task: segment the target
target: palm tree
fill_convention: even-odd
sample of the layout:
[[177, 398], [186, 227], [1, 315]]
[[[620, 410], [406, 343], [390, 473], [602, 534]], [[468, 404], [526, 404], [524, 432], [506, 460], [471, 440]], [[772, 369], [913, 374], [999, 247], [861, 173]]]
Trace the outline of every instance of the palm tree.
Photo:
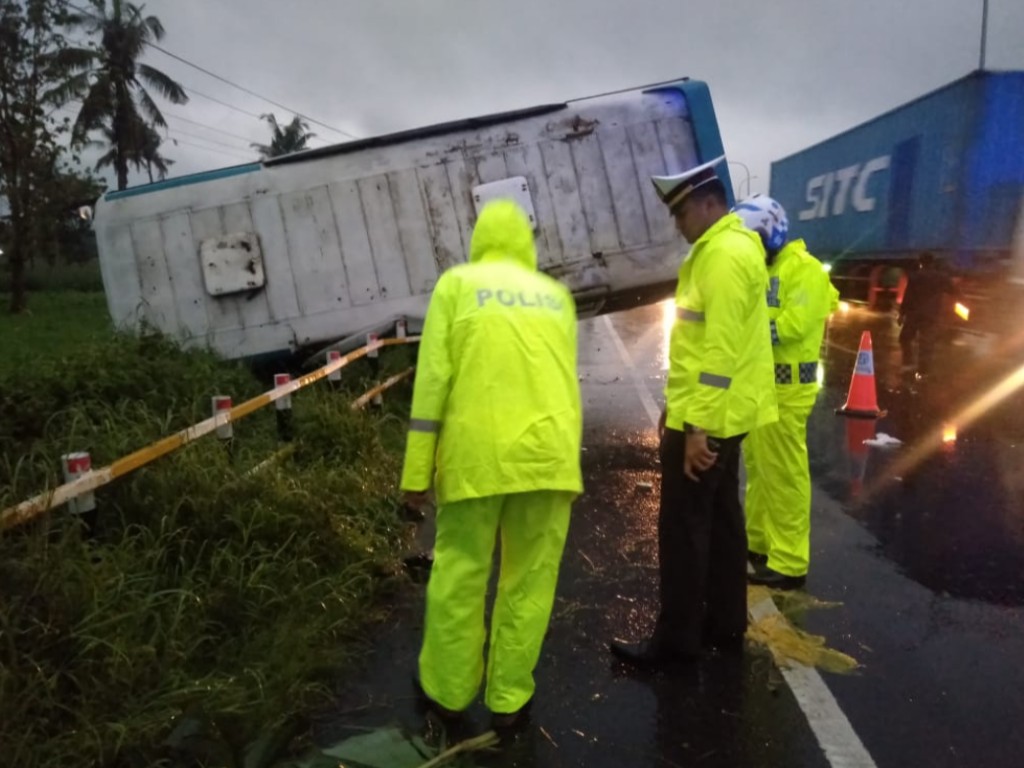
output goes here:
[[138, 164], [146, 168], [150, 183], [154, 181], [153, 172], [155, 168], [161, 181], [166, 178], [169, 168], [175, 161], [169, 159], [162, 156], [159, 151], [162, 141], [160, 134], [154, 126], [147, 126], [145, 140], [140, 150]]
[[174, 104], [184, 104], [189, 100], [182, 86], [161, 71], [139, 61], [149, 43], [163, 39], [165, 31], [157, 16], [144, 16], [140, 7], [121, 0], [112, 0], [108, 9], [106, 0], [89, 0], [94, 10], [73, 16], [72, 24], [101, 37], [98, 49], [78, 49], [81, 53], [91, 52], [91, 64], [78, 73], [66, 87], [76, 95], [86, 94], [72, 132], [73, 141], [78, 145], [86, 143], [88, 133], [94, 130], [102, 131], [111, 148], [104, 160], [116, 170], [119, 190], [127, 187], [128, 165], [133, 162], [138, 167], [140, 157], [155, 133], [154, 128], [166, 128], [166, 120], [147, 89], [151, 88]]
[[[164, 157], [158, 152], [163, 140], [157, 130], [151, 126], [145, 126], [145, 134], [142, 146], [120, 155], [126, 163], [132, 165], [137, 171], [146, 170], [151, 184], [154, 180], [154, 169], [159, 179], [164, 179], [174, 161]], [[119, 155], [115, 144], [112, 129], [104, 125], [100, 130], [103, 135], [103, 141], [91, 141], [86, 144], [99, 149], [108, 149], [96, 162], [95, 171], [114, 166]]]
[[282, 128], [273, 114], [265, 114], [260, 116], [271, 126], [272, 132], [271, 144], [267, 145], [255, 143], [250, 145], [260, 153], [262, 159], [266, 159], [296, 152], [307, 149], [307, 142], [317, 134], [309, 132], [309, 124], [297, 116], [288, 124]]

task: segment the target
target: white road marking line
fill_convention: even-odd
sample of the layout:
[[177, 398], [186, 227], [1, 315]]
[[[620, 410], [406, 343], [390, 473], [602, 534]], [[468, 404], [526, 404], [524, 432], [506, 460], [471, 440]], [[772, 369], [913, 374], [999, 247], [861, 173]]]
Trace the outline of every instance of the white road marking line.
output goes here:
[[[878, 768], [819, 673], [815, 668], [797, 664], [781, 671], [828, 761], [833, 768]], [[638, 392], [640, 399], [656, 429], [660, 414], [627, 349], [608, 315], [603, 315], [603, 320]], [[750, 608], [750, 615], [756, 620], [780, 613], [772, 598], [767, 598]]]
[[632, 358], [612, 323], [608, 314], [601, 316], [603, 321], [622, 360], [627, 369], [628, 374], [649, 417], [656, 426], [660, 418], [660, 411], [645, 384]]

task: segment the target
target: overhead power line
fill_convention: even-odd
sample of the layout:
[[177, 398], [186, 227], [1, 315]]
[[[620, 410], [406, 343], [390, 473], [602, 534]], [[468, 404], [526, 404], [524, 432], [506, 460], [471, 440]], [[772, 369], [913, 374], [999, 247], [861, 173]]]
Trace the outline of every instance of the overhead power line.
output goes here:
[[[171, 113], [166, 110], [160, 110], [165, 118], [169, 118], [201, 127], [205, 129], [250, 143], [256, 143], [257, 140], [229, 132], [202, 122]], [[66, 105], [68, 104], [76, 104], [81, 105], [83, 102], [79, 99], [69, 99], [68, 102], [55, 110], [70, 113], [71, 117], [77, 118], [77, 113]]]
[[229, 144], [212, 139], [176, 128], [169, 128], [167, 133], [180, 135], [206, 142], [210, 144], [220, 146], [231, 149], [235, 151], [245, 151], [245, 149], [233, 144]]
[[331, 126], [273, 100], [254, 91], [225, 78], [172, 52], [150, 41], [149, 46], [180, 62], [224, 83], [286, 111], [290, 112], [307, 121], [352, 139], [359, 138], [351, 133]]
[[[183, 86], [184, 90], [192, 94], [219, 104], [227, 108], [258, 120], [261, 124], [265, 126], [265, 124], [262, 116], [248, 111], [228, 103], [215, 97], [199, 92], [188, 86]], [[319, 137], [311, 137], [312, 140], [323, 140]], [[255, 141], [246, 137], [245, 141]], [[218, 130], [207, 126], [203, 125], [214, 130]], [[166, 111], [162, 112], [167, 115]], [[224, 133], [222, 130], [218, 132]]]
[[257, 162], [256, 158], [244, 155], [194, 143], [180, 139], [173, 139], [172, 143], [201, 149], [235, 159], [239, 159], [248, 162]]
[[193, 88], [183, 85], [183, 89], [191, 94], [211, 101], [232, 110], [261, 121], [263, 120], [262, 116], [231, 104], [220, 99], [198, 91]]
[[[322, 122], [249, 89], [162, 47], [155, 43], [147, 41], [147, 45], [173, 59], [228, 85], [295, 115], [307, 121], [352, 139], [359, 139], [355, 135]], [[255, 118], [261, 119], [260, 115], [239, 108], [190, 88], [184, 90]], [[70, 2], [69, 7], [85, 15], [92, 15], [94, 11], [87, 10]]]
[[187, 123], [230, 137], [250, 143], [257, 143], [257, 140], [217, 128], [204, 123], [187, 118], [176, 114], [163, 111], [165, 117]]

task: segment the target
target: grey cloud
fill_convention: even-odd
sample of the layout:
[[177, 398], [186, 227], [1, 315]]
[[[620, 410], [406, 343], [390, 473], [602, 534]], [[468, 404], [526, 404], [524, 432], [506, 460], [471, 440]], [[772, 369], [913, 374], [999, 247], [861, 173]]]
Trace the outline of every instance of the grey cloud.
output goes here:
[[[150, 0], [145, 7], [161, 17], [168, 31], [166, 48], [326, 123], [364, 136], [451, 119], [577, 97], [686, 75], [708, 81], [715, 101], [728, 154], [751, 167], [754, 191], [766, 191], [769, 163], [969, 72], [976, 66], [982, 0], [861, 0], [857, 3], [798, 0], [763, 2], [539, 0], [500, 3], [471, 0], [300, 0], [287, 4], [239, 0]], [[992, 0], [990, 60], [991, 67], [1024, 68], [1024, 5], [1014, 0]], [[154, 53], [149, 60], [193, 87], [254, 112], [283, 112]], [[256, 121], [195, 97], [180, 114], [246, 136], [264, 140], [267, 130]], [[238, 160], [181, 145], [167, 148], [178, 173], [230, 164]], [[325, 128], [313, 126], [322, 143], [343, 140]], [[244, 143], [210, 133], [248, 155]]]

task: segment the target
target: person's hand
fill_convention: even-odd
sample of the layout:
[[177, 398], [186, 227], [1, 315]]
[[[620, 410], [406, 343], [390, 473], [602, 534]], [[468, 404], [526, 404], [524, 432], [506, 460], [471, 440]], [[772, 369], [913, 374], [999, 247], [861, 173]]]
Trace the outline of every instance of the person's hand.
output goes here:
[[428, 491], [417, 492], [411, 491], [406, 491], [403, 495], [403, 504], [409, 509], [415, 512], [422, 512], [428, 501]]
[[685, 456], [684, 461], [684, 472], [687, 477], [696, 482], [700, 482], [697, 473], [706, 471], [715, 465], [718, 454], [710, 450], [707, 441], [707, 434], [703, 432], [691, 432], [686, 434]]
[[658, 423], [658, 432], [659, 440], [663, 438], [666, 425], [667, 414], [667, 410], [663, 409], [660, 415]]

